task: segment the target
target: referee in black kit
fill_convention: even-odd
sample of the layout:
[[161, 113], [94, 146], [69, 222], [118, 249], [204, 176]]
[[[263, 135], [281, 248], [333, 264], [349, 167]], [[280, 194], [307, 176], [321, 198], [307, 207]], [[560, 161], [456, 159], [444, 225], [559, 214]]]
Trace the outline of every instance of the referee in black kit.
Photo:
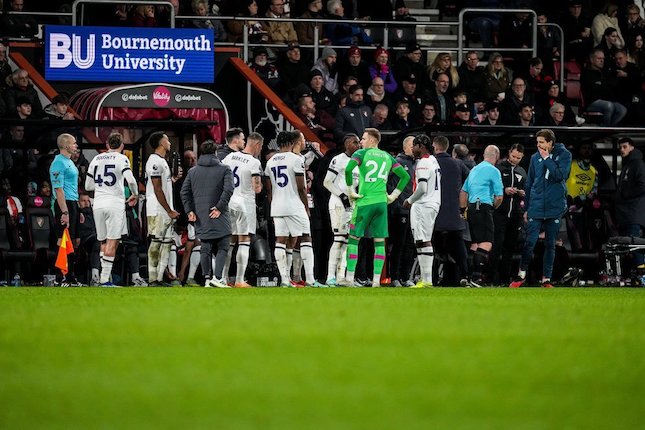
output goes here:
[[503, 184], [501, 174], [495, 165], [501, 155], [498, 146], [490, 145], [484, 149], [484, 160], [472, 169], [462, 188], [460, 196], [460, 207], [463, 215], [467, 213], [472, 240], [470, 249], [473, 254], [473, 262], [470, 279], [462, 280], [462, 286], [480, 287], [483, 281], [482, 277], [486, 270], [489, 254], [492, 248], [494, 237], [494, 210], [501, 205], [503, 198]]

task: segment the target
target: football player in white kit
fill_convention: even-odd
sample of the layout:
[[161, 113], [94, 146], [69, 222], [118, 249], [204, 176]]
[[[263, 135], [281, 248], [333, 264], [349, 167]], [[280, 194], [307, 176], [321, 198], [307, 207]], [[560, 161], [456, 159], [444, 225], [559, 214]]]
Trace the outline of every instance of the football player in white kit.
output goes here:
[[414, 185], [415, 189], [412, 195], [402, 203], [404, 208], [410, 208], [410, 218], [411, 228], [416, 246], [421, 275], [421, 279], [413, 288], [432, 287], [433, 251], [433, 247], [431, 241], [435, 223], [441, 204], [441, 172], [439, 164], [433, 154], [432, 140], [424, 133], [415, 137], [413, 143], [413, 153], [417, 161], [414, 174]]
[[[264, 138], [258, 133], [250, 133], [243, 151], [230, 153], [221, 161], [231, 169], [233, 177], [234, 192], [229, 203], [229, 211], [231, 220], [232, 232], [231, 243], [238, 243], [238, 248], [236, 256], [237, 272], [234, 288], [249, 288], [249, 284], [245, 282], [244, 276], [248, 264], [251, 240], [251, 235], [256, 234], [257, 222], [255, 194], [261, 192], [262, 188], [261, 176], [262, 172], [260, 160], [258, 158], [262, 150]], [[223, 274], [226, 280], [231, 254], [225, 267]]]
[[89, 165], [85, 182], [85, 190], [94, 192], [94, 198], [93, 211], [96, 228], [97, 239], [100, 243], [100, 259], [101, 265], [100, 286], [115, 286], [109, 281], [118, 245], [121, 237], [127, 233], [127, 226], [125, 205], [126, 203], [124, 185], [124, 178], [127, 183], [131, 193], [127, 203], [132, 207], [138, 203], [138, 187], [130, 166], [129, 159], [121, 153], [124, 147], [122, 134], [114, 132], [109, 135], [106, 144], [108, 151], [94, 157]]
[[305, 170], [305, 162], [302, 156], [292, 152], [294, 145], [304, 145], [304, 139], [298, 131], [293, 132], [283, 131], [278, 134], [277, 141], [280, 151], [274, 155], [268, 160], [265, 170], [265, 174], [269, 179], [266, 183], [268, 197], [271, 203], [271, 215], [274, 221], [276, 240], [274, 254], [282, 280], [281, 285], [285, 287], [291, 286], [290, 269], [287, 264], [287, 249], [293, 249], [299, 237], [301, 237], [301, 253], [305, 269], [306, 285], [313, 286], [321, 286], [314, 279], [313, 263], [314, 257], [311, 238], [308, 203], [306, 193]]
[[[323, 184], [331, 193], [328, 205], [332, 230], [334, 238], [329, 255], [327, 280], [326, 285], [335, 286], [342, 282], [345, 273], [346, 263], [345, 255], [349, 230], [349, 223], [351, 219], [353, 206], [347, 194], [347, 187], [345, 183], [345, 168], [353, 153], [361, 147], [359, 138], [356, 134], [350, 133], [343, 138], [345, 151], [335, 156], [330, 163]], [[358, 170], [354, 168], [354, 187], [358, 187]]]
[[150, 286], [163, 286], [164, 271], [167, 265], [173, 240], [173, 222], [180, 214], [173, 209], [172, 174], [170, 168], [165, 158], [171, 147], [171, 144], [166, 134], [162, 132], [154, 132], [149, 139], [150, 145], [154, 151], [149, 157], [146, 163], [146, 204], [148, 228], [148, 234], [151, 238], [151, 243], [148, 249], [148, 260], [149, 282]]

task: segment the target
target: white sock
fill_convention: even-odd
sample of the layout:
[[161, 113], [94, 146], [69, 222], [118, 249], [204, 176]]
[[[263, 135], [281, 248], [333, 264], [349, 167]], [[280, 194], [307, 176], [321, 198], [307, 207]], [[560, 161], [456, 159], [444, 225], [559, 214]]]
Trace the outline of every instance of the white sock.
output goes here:
[[354, 282], [354, 276], [355, 276], [354, 272], [347, 270], [345, 274], [345, 279], [347, 284], [351, 286]]
[[292, 276], [293, 258], [293, 249], [286, 249], [286, 262], [287, 272], [289, 276], [289, 279], [292, 280]]
[[300, 253], [298, 253], [302, 255], [302, 263], [304, 264], [306, 284], [312, 285], [315, 283], [314, 266], [314, 253], [311, 241], [301, 243]]
[[337, 275], [337, 279], [341, 279], [345, 278], [346, 274], [347, 262], [346, 256], [347, 252], [347, 239], [343, 237], [343, 243], [342, 241], [339, 257], [339, 261], [340, 263], [338, 267], [336, 275]]
[[104, 256], [101, 259], [101, 266], [102, 268], [100, 278], [100, 283], [105, 283], [109, 282], [115, 257]]
[[526, 278], [526, 271], [524, 270], [519, 270], [518, 275], [519, 278], [524, 279]]
[[227, 283], [228, 281], [228, 275], [230, 270], [230, 266], [233, 252], [235, 245], [235, 243], [230, 243], [222, 273], [222, 278], [226, 280]]
[[433, 255], [433, 247], [431, 246], [424, 247], [418, 248], [418, 260], [420, 268], [421, 275], [421, 279], [423, 282], [432, 283], [432, 272], [434, 256]]
[[176, 277], [177, 261], [178, 257], [177, 248], [175, 244], [172, 244], [170, 250], [168, 261], [168, 265], [169, 273], [174, 277]]
[[[99, 279], [100, 277], [100, 270], [97, 268], [92, 268], [91, 271], [91, 276], [92, 280]], [[101, 258], [103, 257], [101, 254]]]
[[327, 276], [328, 280], [336, 276], [336, 273], [338, 269], [341, 254], [343, 245], [342, 241], [341, 236], [335, 236], [329, 253], [328, 268], [328, 272]]
[[381, 276], [380, 272], [379, 274], [374, 273], [373, 275], [373, 279], [372, 284], [374, 286], [380, 286], [381, 282]]
[[286, 244], [276, 243], [274, 251], [274, 255], [282, 281], [281, 280], [282, 285], [290, 285], [290, 280], [287, 269], [287, 259]]
[[302, 244], [300, 249], [293, 249], [293, 259], [292, 263], [293, 269], [293, 275], [292, 279], [297, 282], [302, 281], [302, 276], [303, 258], [301, 254]]
[[132, 281], [137, 280], [142, 280], [144, 279], [140, 276], [139, 272], [135, 272], [131, 274], [131, 279]]
[[239, 245], [236, 257], [237, 271], [236, 279], [236, 283], [245, 283], [245, 274], [248, 263], [250, 247], [250, 242], [246, 241], [247, 242], [240, 242]]
[[164, 273], [169, 261], [171, 246], [172, 246], [170, 241], [166, 242], [165, 241], [161, 243], [157, 268], [157, 281], [162, 282], [164, 277]]
[[190, 260], [189, 265], [188, 279], [194, 279], [196, 271], [200, 264], [200, 258], [201, 244], [193, 248], [191, 252]]
[[150, 283], [157, 281], [157, 270], [159, 262], [160, 251], [161, 245], [161, 241], [157, 239], [153, 238], [150, 245], [148, 249], [148, 274]]

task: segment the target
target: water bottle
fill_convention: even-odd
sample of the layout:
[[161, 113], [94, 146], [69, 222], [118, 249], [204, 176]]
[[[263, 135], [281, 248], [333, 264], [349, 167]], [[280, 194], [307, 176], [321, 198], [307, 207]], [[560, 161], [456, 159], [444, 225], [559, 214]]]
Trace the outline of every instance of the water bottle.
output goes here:
[[21, 285], [21, 279], [19, 274], [16, 274], [13, 279], [12, 284], [15, 287], [20, 287]]

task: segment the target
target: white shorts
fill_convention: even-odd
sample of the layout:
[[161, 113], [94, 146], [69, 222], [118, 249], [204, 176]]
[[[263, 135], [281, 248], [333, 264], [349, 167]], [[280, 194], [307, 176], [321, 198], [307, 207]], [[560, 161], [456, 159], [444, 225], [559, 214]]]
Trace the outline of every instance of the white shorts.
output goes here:
[[102, 241], [109, 239], [116, 240], [127, 234], [127, 226], [125, 209], [124, 207], [118, 208], [109, 207], [107, 208], [93, 208], [94, 219], [96, 228], [97, 241]]
[[344, 206], [335, 206], [329, 209], [330, 218], [332, 231], [334, 235], [347, 235], [349, 232], [349, 225], [352, 215], [352, 210], [346, 210]]
[[410, 223], [414, 241], [422, 241], [424, 242], [431, 241], [435, 223], [439, 211], [435, 209], [435, 208], [413, 204], [410, 210]]
[[165, 215], [161, 215], [147, 216], [148, 228], [148, 235], [158, 239], [164, 239], [172, 241], [173, 235], [174, 234], [172, 226], [173, 226], [174, 222], [171, 218]]
[[310, 236], [310, 223], [309, 218], [305, 215], [293, 215], [291, 216], [282, 216], [274, 217], [275, 233], [276, 237], [285, 237], [290, 236], [294, 237], [305, 236]]
[[229, 208], [230, 218], [232, 230], [232, 234], [235, 235], [245, 236], [255, 234], [257, 226], [257, 218], [255, 205], [250, 205], [243, 210]]

